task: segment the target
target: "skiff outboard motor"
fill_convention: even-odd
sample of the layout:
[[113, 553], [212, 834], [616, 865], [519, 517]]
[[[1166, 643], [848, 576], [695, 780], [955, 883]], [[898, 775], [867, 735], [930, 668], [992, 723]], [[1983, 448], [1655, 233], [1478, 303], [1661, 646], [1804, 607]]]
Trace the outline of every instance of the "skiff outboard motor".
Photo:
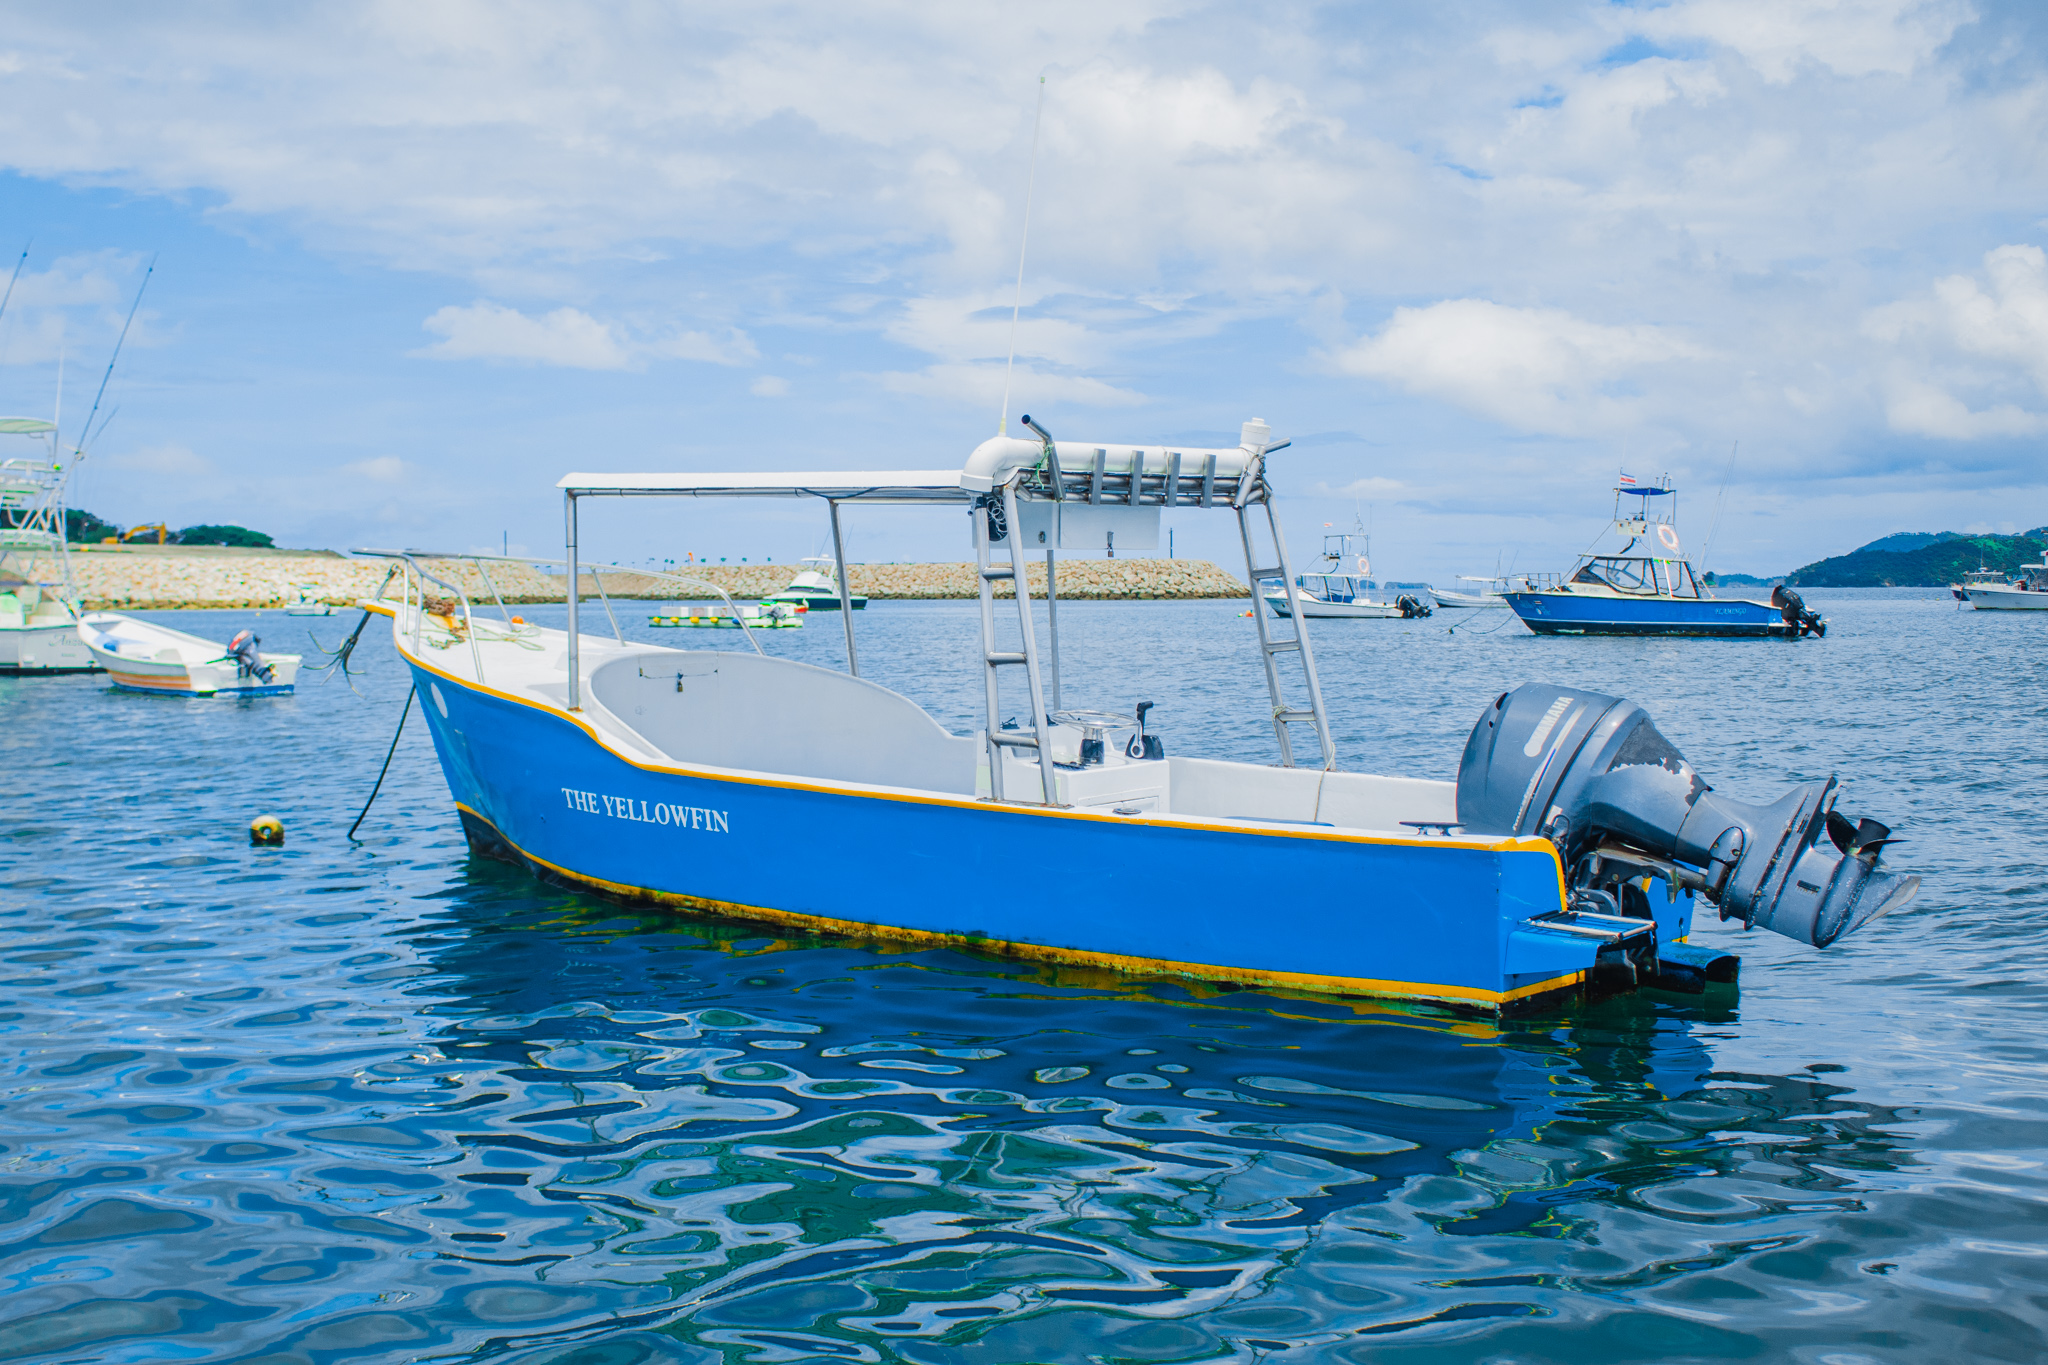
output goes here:
[[1800, 638], [1807, 634], [1824, 637], [1826, 630], [1826, 621], [1817, 613], [1807, 610], [1800, 595], [1788, 586], [1780, 584], [1773, 588], [1771, 604], [1780, 609], [1782, 620], [1791, 629], [1793, 638]]
[[243, 630], [233, 637], [227, 647], [229, 656], [237, 662], [239, 676], [255, 676], [267, 685], [272, 679], [272, 667], [262, 661], [257, 651], [261, 639], [251, 631]]
[[1875, 820], [1851, 821], [1835, 811], [1836, 779], [1804, 783], [1770, 805], [1753, 805], [1717, 795], [1635, 704], [1615, 697], [1528, 683], [1498, 698], [1477, 724], [1463, 753], [1457, 785], [1458, 820], [1473, 833], [1543, 835], [1558, 845], [1575, 908], [1613, 913], [1624, 882], [1648, 874], [1698, 892], [1717, 905], [1721, 915], [1823, 947], [1877, 917], [1907, 904], [1917, 892], [1920, 878], [1879, 871], [1878, 862], [1891, 831]]
[[1404, 619], [1426, 618], [1432, 615], [1432, 607], [1411, 594], [1401, 594], [1396, 600], [1395, 604]]

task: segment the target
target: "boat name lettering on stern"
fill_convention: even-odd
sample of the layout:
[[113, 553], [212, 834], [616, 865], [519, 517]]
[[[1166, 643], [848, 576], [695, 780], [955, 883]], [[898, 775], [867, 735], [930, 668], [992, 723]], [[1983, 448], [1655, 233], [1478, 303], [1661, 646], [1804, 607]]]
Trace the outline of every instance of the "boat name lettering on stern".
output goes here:
[[565, 787], [561, 789], [567, 807], [575, 811], [641, 823], [669, 826], [680, 829], [729, 834], [729, 811], [656, 802]]

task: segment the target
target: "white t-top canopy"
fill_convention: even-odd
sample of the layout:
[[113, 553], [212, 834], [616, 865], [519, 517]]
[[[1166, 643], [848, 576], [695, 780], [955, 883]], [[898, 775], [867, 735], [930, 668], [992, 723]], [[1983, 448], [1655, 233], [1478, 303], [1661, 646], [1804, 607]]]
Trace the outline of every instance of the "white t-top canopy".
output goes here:
[[808, 497], [860, 503], [968, 503], [974, 495], [962, 487], [962, 473], [957, 470], [901, 470], [893, 471], [862, 471], [635, 473], [569, 473], [558, 482], [558, 487], [581, 496]]

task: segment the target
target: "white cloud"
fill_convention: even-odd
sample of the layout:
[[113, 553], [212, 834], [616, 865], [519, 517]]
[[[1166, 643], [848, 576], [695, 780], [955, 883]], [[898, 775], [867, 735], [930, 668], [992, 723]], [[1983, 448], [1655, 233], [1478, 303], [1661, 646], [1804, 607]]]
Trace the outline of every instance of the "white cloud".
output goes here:
[[1411, 486], [1399, 480], [1383, 477], [1363, 477], [1335, 487], [1325, 484], [1317, 484], [1308, 491], [1311, 496], [1354, 501], [1390, 501], [1399, 499], [1413, 491]]
[[2048, 429], [2048, 419], [2006, 403], [1976, 412], [1958, 399], [1934, 385], [1903, 376], [1892, 381], [1886, 401], [1886, 417], [1894, 430], [1909, 434], [1956, 440], [2027, 435]]
[[2048, 255], [2033, 245], [2006, 245], [1989, 252], [1983, 260], [1989, 289], [1966, 276], [1952, 276], [1941, 280], [1934, 286], [1943, 320], [1958, 346], [1967, 352], [2013, 365], [2029, 373], [2044, 392], [2048, 394]]
[[1736, 50], [1768, 80], [1782, 85], [1792, 80], [1808, 62], [1840, 76], [1907, 75], [1929, 62], [1961, 26], [1977, 18], [1974, 8], [1961, 0], [1685, 0], [1646, 12], [1634, 21], [1646, 35], [1667, 39], [1704, 39]]
[[565, 307], [535, 318], [495, 303], [480, 302], [467, 307], [445, 306], [424, 321], [423, 328], [443, 339], [412, 354], [440, 359], [486, 359], [509, 360], [585, 369], [612, 370], [628, 368], [631, 354], [608, 326], [577, 309]]
[[762, 375], [753, 380], [748, 389], [756, 397], [775, 398], [787, 396], [790, 390], [789, 380], [778, 376]]
[[443, 307], [424, 321], [423, 328], [443, 339], [411, 354], [438, 359], [483, 359], [517, 361], [569, 368], [615, 370], [634, 368], [645, 358], [685, 359], [728, 365], [743, 364], [759, 357], [751, 340], [736, 330], [721, 340], [699, 331], [679, 332], [651, 340], [636, 340], [621, 334], [621, 330], [576, 308], [562, 307], [535, 318], [487, 300], [472, 305]]
[[110, 468], [138, 473], [176, 477], [201, 477], [215, 474], [216, 465], [183, 445], [165, 444], [145, 446], [132, 451], [95, 458], [92, 462]]
[[1617, 384], [1653, 367], [1701, 356], [1700, 349], [1653, 326], [1608, 326], [1586, 321], [1562, 310], [1513, 308], [1479, 299], [1458, 299], [1419, 308], [1398, 308], [1383, 329], [1335, 357], [1340, 370], [1393, 383], [1410, 391], [1445, 399], [1524, 430], [1571, 434], [1610, 429], [1626, 420], [1642, 403], [1613, 391]]
[[[889, 392], [985, 408], [992, 421], [1000, 412], [1006, 380], [1003, 364], [940, 363], [916, 372], [889, 372], [873, 377]], [[1020, 414], [1055, 403], [1094, 407], [1129, 407], [1148, 402], [1144, 394], [1093, 378], [1055, 374], [1019, 364], [1009, 382], [1010, 411], [1013, 422]]]
[[344, 465], [343, 472], [360, 478], [378, 482], [396, 482], [406, 476], [406, 466], [399, 457], [386, 455], [368, 458]]
[[689, 360], [731, 366], [745, 365], [759, 359], [759, 352], [752, 340], [736, 328], [719, 337], [700, 331], [687, 331], [636, 344], [635, 350], [650, 357]]
[[[1983, 257], [1983, 281], [1959, 274], [1938, 279], [1928, 294], [1870, 310], [1863, 325], [1866, 335], [1911, 358], [1893, 364], [1886, 378], [1886, 418], [1894, 431], [1951, 440], [1969, 440], [2027, 435], [2048, 429], [2048, 415], [2027, 410], [2010, 400], [2019, 386], [2030, 383], [2037, 397], [2048, 396], [2048, 254], [2032, 244], [1998, 246]], [[1974, 409], [1954, 391], [1980, 394], [1988, 405]]]

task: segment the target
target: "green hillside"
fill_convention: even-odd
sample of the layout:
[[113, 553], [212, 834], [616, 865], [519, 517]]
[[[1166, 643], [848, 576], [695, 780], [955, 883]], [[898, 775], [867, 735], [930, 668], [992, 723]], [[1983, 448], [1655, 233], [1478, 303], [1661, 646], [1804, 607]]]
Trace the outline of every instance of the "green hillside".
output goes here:
[[2039, 563], [2048, 548], [2048, 526], [2017, 536], [1963, 536], [1899, 552], [1878, 551], [1867, 548], [1804, 566], [1787, 576], [1787, 582], [1797, 587], [1938, 587], [1959, 581], [1965, 573], [1983, 566], [2013, 574], [2023, 562]]

